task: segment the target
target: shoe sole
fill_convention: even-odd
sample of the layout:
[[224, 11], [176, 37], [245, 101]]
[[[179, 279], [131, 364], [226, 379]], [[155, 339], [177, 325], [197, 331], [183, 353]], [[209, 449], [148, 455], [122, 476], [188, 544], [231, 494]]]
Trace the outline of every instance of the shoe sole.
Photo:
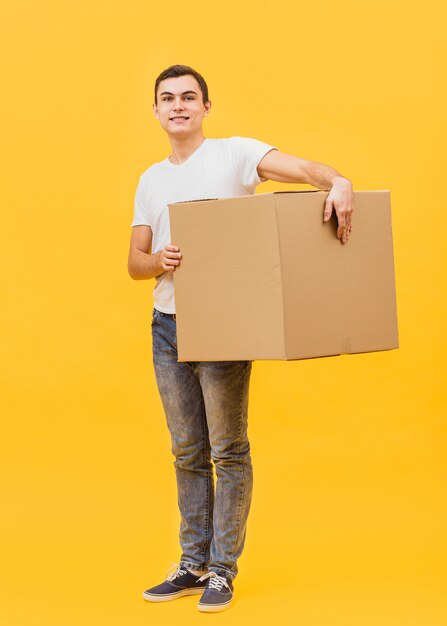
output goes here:
[[224, 604], [214, 605], [208, 605], [202, 604], [199, 602], [197, 606], [198, 610], [202, 612], [218, 612], [222, 611], [226, 609], [231, 605], [232, 601], [232, 598], [231, 600]]
[[153, 602], [161, 602], [168, 601], [184, 596], [192, 595], [203, 594], [204, 588], [199, 588], [197, 589], [188, 589], [182, 590], [178, 592], [170, 594], [157, 595], [153, 594], [149, 594], [145, 592], [142, 593], [143, 598], [148, 601]]

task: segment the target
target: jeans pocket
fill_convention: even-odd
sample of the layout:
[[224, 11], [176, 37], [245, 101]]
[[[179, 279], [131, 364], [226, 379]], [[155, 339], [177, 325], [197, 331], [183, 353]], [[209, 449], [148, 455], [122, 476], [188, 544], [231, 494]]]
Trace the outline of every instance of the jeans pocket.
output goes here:
[[157, 317], [158, 311], [154, 308], [153, 308], [151, 324], [152, 325], [157, 322]]

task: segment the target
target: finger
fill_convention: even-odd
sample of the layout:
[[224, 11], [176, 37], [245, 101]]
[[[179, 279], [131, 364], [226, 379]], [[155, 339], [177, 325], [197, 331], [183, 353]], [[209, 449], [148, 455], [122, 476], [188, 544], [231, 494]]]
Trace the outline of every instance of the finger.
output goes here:
[[180, 262], [180, 260], [178, 259], [176, 259], [168, 257], [165, 260], [165, 262], [167, 265], [174, 266], [179, 264]]
[[332, 205], [332, 201], [326, 201], [323, 214], [323, 220], [325, 221], [329, 220], [329, 219], [331, 216], [333, 208]]
[[352, 223], [352, 219], [354, 208], [352, 205], [351, 207], [347, 215], [348, 215], [349, 223], [350, 224]]
[[339, 229], [339, 237], [342, 242], [345, 242], [348, 235], [348, 230], [346, 226], [341, 226]]
[[346, 236], [347, 234], [347, 239], [348, 241], [352, 230], [352, 217], [350, 212], [347, 217], [347, 229]]
[[337, 236], [342, 236], [343, 231], [346, 231], [347, 227], [347, 215], [345, 211], [341, 209], [337, 212], [338, 223], [338, 227]]
[[162, 265], [165, 270], [172, 270], [174, 266], [170, 263], [170, 259], [164, 258], [162, 261]]
[[178, 247], [171, 245], [169, 246], [165, 246], [164, 253], [164, 255], [168, 258], [179, 258], [183, 257]]

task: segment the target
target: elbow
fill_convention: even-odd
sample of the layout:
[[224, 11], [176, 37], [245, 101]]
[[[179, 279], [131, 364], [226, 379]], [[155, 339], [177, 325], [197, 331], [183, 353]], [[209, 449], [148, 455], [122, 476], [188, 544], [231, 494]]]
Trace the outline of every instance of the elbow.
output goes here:
[[127, 270], [129, 275], [133, 280], [137, 280], [138, 279], [138, 275], [136, 274], [134, 266], [130, 257], [128, 261]]
[[141, 280], [142, 277], [134, 271], [130, 269], [128, 269], [128, 273], [131, 278], [136, 281], [139, 280]]

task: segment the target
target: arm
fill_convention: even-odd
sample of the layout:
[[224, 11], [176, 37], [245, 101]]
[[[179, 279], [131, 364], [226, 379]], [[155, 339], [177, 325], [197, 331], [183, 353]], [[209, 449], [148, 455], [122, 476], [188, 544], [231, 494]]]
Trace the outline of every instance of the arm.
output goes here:
[[165, 246], [164, 249], [156, 253], [150, 253], [152, 242], [152, 230], [150, 226], [141, 225], [132, 227], [132, 231], [128, 261], [128, 273], [134, 280], [154, 278], [166, 271], [174, 271], [176, 266], [180, 264], [181, 254], [178, 247], [171, 244]]
[[354, 204], [354, 197], [351, 181], [343, 176], [335, 169], [325, 164], [300, 158], [296, 156], [283, 153], [278, 150], [271, 150], [261, 159], [257, 169], [260, 177], [280, 182], [291, 183], [306, 183], [321, 189], [330, 190], [326, 200], [323, 217], [324, 221], [329, 221], [334, 207], [338, 220], [337, 237], [341, 239], [342, 243], [346, 243], [349, 238], [352, 227], [351, 223]]

